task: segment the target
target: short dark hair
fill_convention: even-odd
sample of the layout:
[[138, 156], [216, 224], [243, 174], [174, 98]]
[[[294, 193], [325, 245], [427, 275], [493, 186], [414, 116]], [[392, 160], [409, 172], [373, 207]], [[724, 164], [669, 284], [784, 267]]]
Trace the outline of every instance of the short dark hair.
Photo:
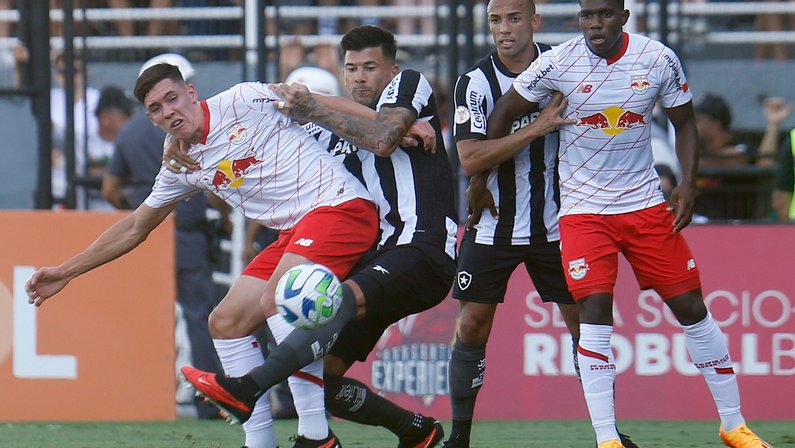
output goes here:
[[149, 92], [156, 84], [165, 79], [170, 79], [176, 82], [185, 82], [179, 69], [177, 66], [162, 62], [154, 65], [141, 73], [135, 83], [134, 92], [135, 97], [143, 104], [146, 96]]
[[121, 88], [112, 85], [104, 87], [101, 91], [99, 99], [97, 104], [95, 113], [98, 117], [101, 111], [109, 109], [117, 109], [125, 113], [126, 115], [131, 116], [133, 112], [133, 103]]
[[[607, 0], [610, 2], [616, 5], [617, 8], [623, 10], [625, 9], [625, 4], [624, 0]], [[582, 6], [582, 0], [579, 0], [579, 5]]]
[[719, 121], [725, 129], [729, 129], [732, 121], [732, 116], [730, 108], [724, 98], [718, 95], [708, 92], [699, 97], [695, 105], [695, 112], [706, 115], [715, 120]]
[[370, 25], [365, 25], [353, 28], [344, 35], [340, 41], [340, 45], [343, 51], [343, 58], [345, 52], [352, 51], [361, 51], [368, 48], [380, 47], [386, 59], [394, 63], [397, 52], [397, 44], [393, 34], [379, 27]]

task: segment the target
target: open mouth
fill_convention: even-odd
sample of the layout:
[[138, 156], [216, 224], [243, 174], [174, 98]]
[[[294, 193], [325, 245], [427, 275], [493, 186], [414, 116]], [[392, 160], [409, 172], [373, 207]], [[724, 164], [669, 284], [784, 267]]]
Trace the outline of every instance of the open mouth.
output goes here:
[[173, 121], [170, 126], [171, 129], [175, 129], [179, 127], [183, 122], [183, 120], [182, 119], [178, 119], [174, 121]]

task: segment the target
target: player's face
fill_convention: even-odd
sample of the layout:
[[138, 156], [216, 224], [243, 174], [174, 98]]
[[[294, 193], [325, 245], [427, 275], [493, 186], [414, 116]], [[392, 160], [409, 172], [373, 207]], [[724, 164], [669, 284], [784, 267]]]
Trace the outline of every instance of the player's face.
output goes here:
[[580, 0], [579, 24], [588, 46], [592, 52], [600, 56], [607, 58], [617, 53], [622, 46], [622, 30], [629, 17], [629, 11], [620, 9], [617, 2], [608, 0]]
[[487, 10], [489, 27], [500, 58], [512, 58], [526, 56], [528, 65], [534, 55], [533, 38], [533, 31], [540, 22], [540, 16], [534, 13], [533, 3], [529, 0], [490, 0]]
[[358, 103], [370, 107], [374, 107], [383, 90], [398, 72], [399, 68], [391, 61], [386, 60], [380, 47], [372, 47], [357, 51], [346, 51], [344, 58], [343, 77], [345, 90], [349, 97]]
[[195, 88], [192, 84], [176, 82], [170, 79], [164, 79], [157, 83], [146, 96], [144, 102], [149, 118], [154, 124], [175, 137], [190, 142], [196, 142], [201, 134], [203, 125], [203, 117], [198, 114], [196, 105], [197, 99]]

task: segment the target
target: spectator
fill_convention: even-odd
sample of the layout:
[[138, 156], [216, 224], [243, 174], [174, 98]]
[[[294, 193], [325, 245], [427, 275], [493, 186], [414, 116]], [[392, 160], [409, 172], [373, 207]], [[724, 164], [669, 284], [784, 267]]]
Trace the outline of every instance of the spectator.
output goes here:
[[792, 205], [793, 199], [793, 189], [795, 185], [795, 173], [793, 159], [795, 155], [795, 129], [790, 130], [786, 138], [781, 142], [781, 129], [782, 125], [792, 112], [793, 106], [780, 97], [764, 98], [762, 105], [767, 124], [759, 149], [759, 166], [774, 166], [776, 170], [772, 195], [772, 207], [775, 221], [783, 222], [795, 219], [795, 209]]
[[701, 153], [700, 158], [700, 167], [715, 167], [744, 166], [749, 164], [752, 159], [747, 145], [737, 141], [730, 129], [732, 118], [731, 110], [726, 102], [722, 97], [707, 92], [699, 98], [695, 105], [696, 124], [698, 132]]
[[[755, 20], [755, 27], [757, 31], [774, 32], [780, 32], [790, 30], [792, 26], [795, 26], [795, 18], [782, 14], [757, 14]], [[764, 43], [756, 44], [754, 52], [755, 59], [773, 59], [783, 61], [788, 59], [788, 55], [787, 44], [781, 41], [772, 43]], [[779, 2], [788, 1], [792, 3], [792, 0], [762, 0], [769, 2]]]
[[89, 175], [100, 175], [104, 174], [106, 166], [113, 154], [113, 145], [119, 132], [132, 115], [134, 110], [132, 101], [126, 95], [122, 89], [116, 86], [106, 86], [101, 91], [99, 99], [95, 111], [95, 115], [98, 121], [98, 130], [99, 136], [105, 148], [100, 156], [89, 160], [88, 171]]
[[[108, 0], [108, 4], [111, 8], [128, 9], [134, 6], [145, 6], [151, 8], [168, 8], [173, 6], [173, 0], [153, 0], [145, 1], [123, 0]], [[148, 20], [142, 22], [144, 34], [151, 36], [161, 36], [168, 33], [170, 22], [163, 20]], [[137, 34], [134, 24], [131, 20], [118, 19], [115, 24], [118, 35], [123, 36], [132, 36]]]
[[[181, 308], [187, 330], [192, 363], [205, 366], [207, 370], [220, 373], [222, 370], [211, 339], [208, 327], [208, 316], [219, 300], [215, 293], [210, 259], [209, 232], [210, 226], [205, 215], [209, 200], [205, 194], [196, 194], [186, 201], [181, 201], [175, 210], [176, 235], [177, 301]], [[156, 176], [160, 170], [165, 132], [152, 124], [144, 111], [140, 111], [121, 129], [116, 140], [116, 151], [103, 178], [102, 195], [118, 209], [137, 208], [150, 193]], [[140, 72], [159, 62], [167, 62], [177, 66], [187, 80], [195, 74], [192, 65], [182, 56], [175, 54], [164, 54], [152, 58], [143, 65]], [[194, 404], [199, 418], [215, 418], [218, 414], [215, 407], [197, 400]]]

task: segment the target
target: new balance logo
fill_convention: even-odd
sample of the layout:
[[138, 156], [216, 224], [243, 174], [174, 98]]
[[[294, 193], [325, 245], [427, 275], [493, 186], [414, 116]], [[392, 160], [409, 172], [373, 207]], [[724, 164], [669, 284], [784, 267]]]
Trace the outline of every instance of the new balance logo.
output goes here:
[[694, 259], [690, 258], [686, 263], [686, 270], [689, 271], [695, 269], [696, 266], [695, 263]]
[[372, 267], [373, 270], [382, 274], [387, 275], [391, 273], [385, 268], [380, 265], [376, 265]]
[[297, 240], [296, 240], [294, 244], [304, 247], [309, 247], [315, 242], [311, 239], [307, 238], [301, 238]]

